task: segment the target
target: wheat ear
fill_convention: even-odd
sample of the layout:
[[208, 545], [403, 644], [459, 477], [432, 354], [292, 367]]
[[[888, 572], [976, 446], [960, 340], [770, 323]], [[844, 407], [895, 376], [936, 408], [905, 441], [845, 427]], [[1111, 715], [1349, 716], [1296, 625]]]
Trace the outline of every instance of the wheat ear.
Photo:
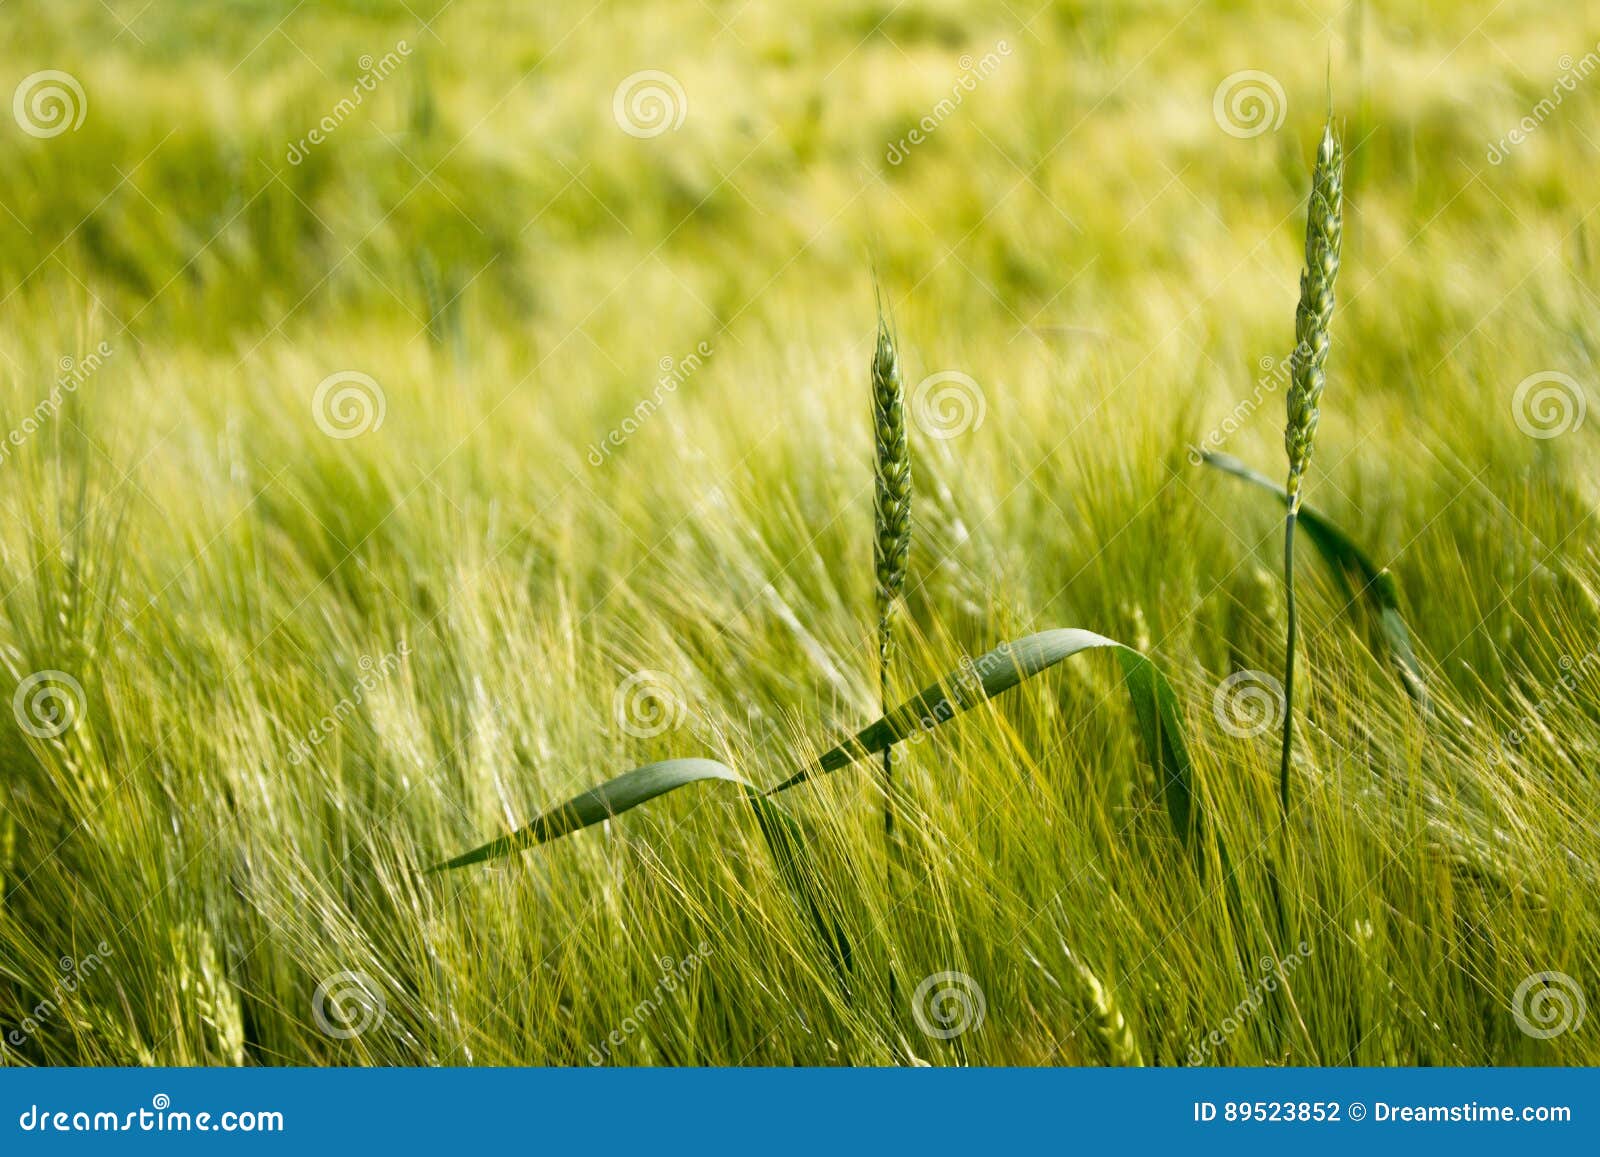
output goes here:
[[1305, 262], [1296, 314], [1296, 344], [1291, 360], [1291, 381], [1288, 393], [1285, 445], [1289, 463], [1288, 504], [1285, 531], [1285, 568], [1287, 631], [1280, 792], [1284, 814], [1289, 807], [1289, 778], [1293, 730], [1293, 686], [1297, 624], [1294, 596], [1293, 544], [1303, 477], [1309, 464], [1320, 414], [1320, 403], [1326, 382], [1325, 370], [1330, 344], [1330, 326], [1334, 308], [1334, 285], [1339, 270], [1342, 233], [1342, 196], [1344, 157], [1341, 144], [1331, 119], [1326, 123], [1316, 159], [1307, 220]]
[[[872, 410], [875, 448], [875, 517], [874, 550], [881, 706], [886, 714], [889, 708], [889, 674], [892, 650], [892, 623], [894, 607], [904, 591], [911, 536], [911, 465], [902, 374], [895, 346], [880, 305], [876, 346], [871, 366]], [[884, 749], [885, 835], [892, 836], [894, 828], [892, 749]]]

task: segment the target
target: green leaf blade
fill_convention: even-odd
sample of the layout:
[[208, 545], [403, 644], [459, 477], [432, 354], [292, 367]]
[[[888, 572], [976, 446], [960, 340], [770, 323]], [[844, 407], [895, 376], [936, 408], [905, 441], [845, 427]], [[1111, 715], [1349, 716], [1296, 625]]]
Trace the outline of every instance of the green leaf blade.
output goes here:
[[683, 787], [710, 780], [731, 782], [753, 789], [748, 780], [722, 763], [698, 757], [662, 761], [636, 768], [578, 796], [540, 816], [521, 829], [429, 868], [429, 873], [448, 870], [503, 857], [554, 840], [600, 822]]
[[942, 679], [819, 758], [814, 763], [768, 791], [769, 797], [843, 768], [909, 737], [918, 730], [931, 731], [959, 714], [1082, 652], [1108, 648], [1119, 656], [1146, 754], [1156, 768], [1169, 815], [1180, 841], [1189, 843], [1196, 827], [1191, 761], [1184, 741], [1178, 701], [1165, 677], [1145, 655], [1107, 637], [1083, 629], [1055, 628], [1003, 644]]
[[823, 943], [843, 985], [851, 967], [852, 949], [841, 923], [823, 893], [811, 850], [797, 821], [735, 770], [717, 761], [701, 758], [679, 758], [649, 764], [622, 774], [540, 816], [523, 828], [426, 869], [428, 875], [506, 857], [573, 833], [693, 784], [716, 781], [738, 784], [755, 813], [760, 830], [786, 885]]
[[[1373, 610], [1380, 631], [1408, 695], [1424, 710], [1428, 705], [1427, 687], [1421, 664], [1416, 657], [1392, 572], [1380, 567], [1338, 525], [1308, 505], [1301, 504], [1296, 521], [1332, 569], [1351, 602], [1364, 597]], [[1287, 505], [1288, 495], [1284, 487], [1230, 455], [1202, 450], [1204, 463], [1274, 494]]]

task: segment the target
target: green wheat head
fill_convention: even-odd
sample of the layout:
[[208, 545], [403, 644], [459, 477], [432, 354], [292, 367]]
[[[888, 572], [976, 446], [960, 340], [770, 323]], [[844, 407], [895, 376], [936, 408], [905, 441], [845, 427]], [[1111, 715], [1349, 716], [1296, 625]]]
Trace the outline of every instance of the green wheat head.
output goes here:
[[1112, 990], [1068, 948], [1067, 959], [1080, 981], [1089, 1009], [1088, 1021], [1093, 1034], [1103, 1045], [1110, 1064], [1121, 1067], [1143, 1067], [1144, 1062], [1137, 1040], [1121, 1009]]
[[872, 366], [872, 411], [876, 455], [874, 553], [881, 676], [886, 682], [891, 643], [891, 617], [894, 604], [902, 593], [905, 584], [911, 535], [911, 465], [902, 374], [894, 343], [880, 310], [877, 341]]
[[1290, 473], [1285, 490], [1288, 505], [1285, 530], [1286, 645], [1283, 726], [1280, 765], [1280, 796], [1285, 822], [1289, 811], [1294, 712], [1294, 675], [1297, 633], [1294, 587], [1293, 543], [1301, 498], [1300, 484], [1310, 459], [1320, 414], [1320, 400], [1326, 384], [1325, 368], [1330, 345], [1330, 326], [1335, 303], [1334, 286], [1339, 267], [1342, 229], [1343, 152], [1330, 115], [1318, 150], [1308, 211], [1304, 269], [1296, 315], [1296, 344], [1291, 360], [1291, 381], [1288, 393], [1285, 443]]
[[1330, 345], [1330, 325], [1335, 303], [1334, 286], [1339, 269], [1342, 234], [1342, 195], [1344, 155], [1331, 119], [1326, 125], [1316, 161], [1308, 215], [1305, 249], [1306, 267], [1302, 274], [1300, 296], [1296, 314], [1296, 345], [1291, 360], [1291, 384], [1288, 394], [1285, 445], [1289, 463], [1288, 493], [1291, 512], [1299, 509], [1301, 480], [1309, 464], [1318, 423], [1320, 400], [1326, 383], [1325, 368]]

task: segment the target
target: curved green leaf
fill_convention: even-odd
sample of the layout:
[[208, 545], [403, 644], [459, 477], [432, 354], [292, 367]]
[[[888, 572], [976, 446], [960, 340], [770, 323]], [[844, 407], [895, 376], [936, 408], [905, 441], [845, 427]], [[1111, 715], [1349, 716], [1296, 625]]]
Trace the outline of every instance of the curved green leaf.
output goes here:
[[708, 781], [723, 781], [741, 786], [784, 879], [816, 927], [841, 975], [851, 967], [851, 946], [836, 916], [829, 913], [802, 831], [792, 816], [767, 798], [742, 775], [720, 762], [702, 758], [682, 758], [656, 762], [627, 772], [542, 815], [515, 832], [428, 868], [427, 873], [441, 872], [507, 856], [552, 841], [622, 813], [685, 786]]
[[[1317, 511], [1302, 503], [1296, 520], [1336, 574], [1349, 602], [1364, 596], [1371, 606], [1404, 686], [1416, 704], [1427, 706], [1427, 694], [1422, 668], [1415, 655], [1408, 629], [1401, 612], [1397, 586], [1391, 572], [1376, 565], [1341, 528]], [[1289, 497], [1284, 487], [1230, 455], [1202, 451], [1206, 464], [1277, 495], [1286, 505]]]
[[1177, 699], [1164, 675], [1143, 654], [1104, 636], [1080, 629], [1051, 629], [1000, 646], [959, 669], [867, 727], [767, 793], [774, 795], [881, 751], [919, 731], [929, 731], [962, 712], [1083, 651], [1104, 648], [1112, 649], [1119, 659], [1147, 755], [1156, 768], [1170, 821], [1181, 840], [1188, 844], [1197, 825], [1191, 763], [1183, 737]]
[[662, 761], [631, 770], [542, 815], [523, 828], [428, 869], [429, 873], [457, 868], [510, 855], [527, 848], [546, 843], [619, 814], [682, 787], [707, 780], [719, 780], [736, 783], [754, 791], [754, 785], [727, 766], [709, 759], [686, 758]]

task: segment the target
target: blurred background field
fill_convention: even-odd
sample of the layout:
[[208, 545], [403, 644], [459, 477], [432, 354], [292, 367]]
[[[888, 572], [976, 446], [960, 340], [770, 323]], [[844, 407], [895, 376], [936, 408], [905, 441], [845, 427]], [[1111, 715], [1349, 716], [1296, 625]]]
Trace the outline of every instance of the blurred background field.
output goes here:
[[[1596, 418], [1600, 155], [1600, 34], [1581, 6], [1321, 3], [571, 3], [1, 2], [0, 346], [0, 653], [17, 706], [0, 729], [0, 1031], [7, 1063], [1092, 1064], [1146, 1063], [1600, 1063], [1600, 908]], [[1165, 832], [1111, 662], [1089, 657], [947, 727], [907, 755], [905, 894], [885, 894], [880, 799], [865, 768], [793, 796], [856, 952], [842, 987], [734, 795], [699, 787], [522, 858], [438, 878], [416, 872], [647, 759], [710, 754], [770, 784], [875, 715], [868, 392], [877, 277], [913, 388], [940, 374], [945, 404], [917, 410], [908, 640], [895, 679], [905, 693], [1000, 641], [1050, 626], [1085, 626], [1150, 652], [1182, 695], [1210, 829], [1231, 856], [1199, 873]], [[1419, 715], [1315, 559], [1304, 569], [1301, 788], [1287, 860], [1277, 850], [1275, 733], [1235, 734], [1217, 690], [1236, 671], [1282, 672], [1279, 509], [1194, 460], [1201, 444], [1283, 473], [1281, 360], [1290, 352], [1311, 160], [1331, 91], [1349, 154], [1344, 256], [1324, 417], [1306, 495], [1393, 571], [1438, 709]], [[959, 972], [972, 1014], [959, 1035], [929, 1034], [914, 1002], [922, 978]], [[1527, 1002], [1558, 973], [1562, 1032]], [[27, 98], [42, 86], [64, 96], [66, 125]], [[1275, 923], [1274, 887], [1294, 896], [1294, 936]]]

